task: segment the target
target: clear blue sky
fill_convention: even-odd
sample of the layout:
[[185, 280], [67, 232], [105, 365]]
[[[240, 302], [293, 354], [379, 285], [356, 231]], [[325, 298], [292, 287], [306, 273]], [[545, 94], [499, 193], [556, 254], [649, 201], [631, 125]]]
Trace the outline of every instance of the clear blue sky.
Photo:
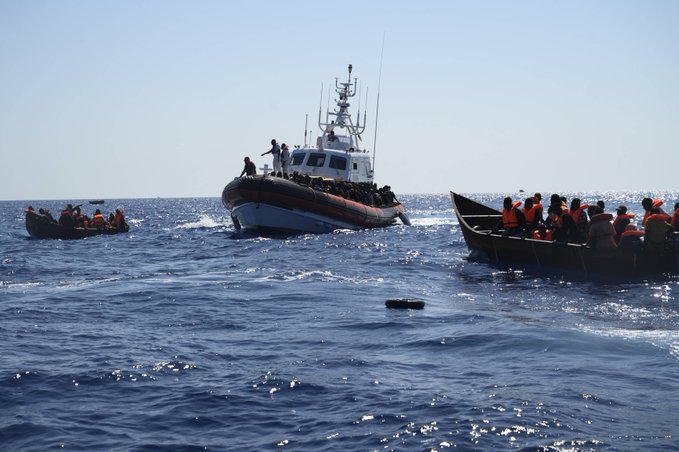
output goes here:
[[315, 135], [321, 85], [346, 76], [346, 65], [352, 63], [368, 99], [368, 147], [372, 149], [382, 41], [385, 36], [377, 141], [376, 183], [391, 185], [397, 193], [514, 192], [519, 188], [544, 192], [679, 189], [679, 1], [450, 1], [328, 2], [306, 1], [70, 1], [0, 0], [0, 199], [10, 200], [201, 196], [219, 196], [224, 185], [242, 170], [242, 157], [249, 154], [261, 168], [270, 139], [302, 145], [306, 113]]

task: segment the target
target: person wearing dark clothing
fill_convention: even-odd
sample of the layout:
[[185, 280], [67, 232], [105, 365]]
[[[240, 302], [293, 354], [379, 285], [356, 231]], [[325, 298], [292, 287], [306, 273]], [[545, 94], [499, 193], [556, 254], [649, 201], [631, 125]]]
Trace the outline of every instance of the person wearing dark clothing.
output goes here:
[[63, 226], [68, 227], [74, 227], [73, 208], [71, 204], [68, 204], [65, 209], [62, 210], [58, 223]]
[[585, 240], [588, 235], [589, 223], [588, 217], [586, 211], [589, 206], [588, 204], [582, 204], [580, 198], [573, 198], [571, 202], [569, 213], [578, 226], [579, 233], [581, 238]]
[[254, 175], [256, 175], [256, 168], [255, 164], [251, 161], [249, 157], [245, 157], [244, 160], [245, 163], [244, 168], [240, 175], [241, 178], [244, 174], [249, 176]]
[[625, 254], [634, 253], [638, 253], [642, 250], [643, 246], [642, 238], [644, 235], [644, 231], [638, 231], [636, 225], [632, 224], [627, 224], [625, 231], [621, 235], [620, 240], [618, 244], [618, 248], [621, 252]]
[[554, 240], [560, 242], [581, 243], [581, 238], [576, 224], [571, 215], [560, 206], [551, 206], [548, 213], [552, 227]]
[[627, 230], [627, 226], [630, 225], [631, 219], [635, 218], [635, 214], [627, 213], [627, 207], [621, 204], [616, 210], [617, 215], [613, 223], [614, 228], [615, 232], [615, 242], [618, 243], [620, 242], [622, 234]]

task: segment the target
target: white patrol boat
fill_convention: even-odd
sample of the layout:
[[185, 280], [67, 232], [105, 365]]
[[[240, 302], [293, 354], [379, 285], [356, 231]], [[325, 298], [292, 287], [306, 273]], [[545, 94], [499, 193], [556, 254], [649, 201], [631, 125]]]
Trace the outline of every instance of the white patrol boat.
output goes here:
[[370, 154], [359, 146], [365, 126], [365, 112], [362, 125], [359, 119], [353, 124], [349, 110], [349, 98], [356, 96], [356, 79], [351, 80], [352, 65], [348, 65], [349, 77], [347, 82], [335, 82], [337, 109], [327, 112], [325, 121], [321, 121], [321, 110], [318, 123], [323, 134], [317, 138], [315, 147], [302, 146], [295, 149], [290, 156], [287, 173], [256, 175], [236, 178], [225, 187], [222, 194], [223, 205], [229, 210], [235, 227], [286, 232], [327, 232], [337, 229], [358, 229], [390, 226], [399, 219], [405, 224], [410, 224], [403, 205], [399, 202], [389, 186], [378, 188], [373, 182], [373, 172]]

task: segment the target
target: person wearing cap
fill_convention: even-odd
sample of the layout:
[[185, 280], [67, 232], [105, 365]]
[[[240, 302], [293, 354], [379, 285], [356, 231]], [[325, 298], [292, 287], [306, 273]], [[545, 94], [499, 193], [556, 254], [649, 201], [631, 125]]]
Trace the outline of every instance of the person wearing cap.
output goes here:
[[239, 177], [242, 177], [244, 174], [249, 176], [256, 175], [256, 165], [251, 161], [249, 157], [245, 156], [244, 161], [245, 163], [244, 168]]
[[635, 217], [635, 213], [627, 213], [627, 207], [621, 204], [616, 210], [616, 217], [613, 223], [613, 226], [616, 233], [615, 238], [615, 242], [619, 243], [622, 235], [625, 231], [631, 220]]

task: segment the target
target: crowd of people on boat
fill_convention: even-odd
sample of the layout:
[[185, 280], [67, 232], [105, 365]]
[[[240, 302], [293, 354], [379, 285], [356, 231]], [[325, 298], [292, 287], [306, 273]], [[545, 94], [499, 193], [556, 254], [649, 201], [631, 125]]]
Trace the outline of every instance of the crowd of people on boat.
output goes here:
[[[387, 207], [395, 205], [398, 201], [388, 185], [380, 188], [374, 183], [364, 182], [357, 182], [337, 181], [333, 179], [326, 179], [319, 177], [312, 177], [294, 172], [288, 173], [288, 165], [290, 158], [289, 147], [284, 143], [279, 145], [276, 140], [271, 139], [271, 149], [260, 155], [273, 154], [273, 170], [270, 175], [276, 177], [280, 177], [291, 180], [300, 185], [341, 197], [373, 207]], [[244, 159], [244, 167], [239, 177], [256, 175], [256, 165], [247, 155]]]
[[639, 226], [635, 221], [637, 214], [629, 212], [627, 206], [621, 205], [615, 209], [616, 215], [606, 212], [604, 201], [600, 200], [590, 205], [577, 198], [573, 198], [569, 203], [566, 197], [555, 194], [551, 195], [549, 205], [545, 217], [541, 194], [535, 192], [534, 196], [524, 199], [523, 206], [521, 201], [514, 202], [511, 197], [506, 197], [503, 202], [502, 218], [492, 232], [502, 231], [502, 235], [524, 237], [543, 240], [582, 244], [601, 251], [613, 251], [617, 249], [624, 251], [636, 252], [645, 249], [661, 253], [665, 248], [668, 237], [676, 237], [679, 232], [679, 202], [675, 204], [672, 214], [666, 213], [662, 207], [665, 202], [661, 199], [644, 198], [641, 203], [644, 213]]
[[294, 172], [289, 178], [299, 185], [309, 187], [315, 190], [323, 192], [337, 196], [373, 207], [389, 207], [395, 205], [398, 201], [390, 186], [386, 185], [380, 188], [375, 183], [365, 182], [350, 182], [341, 180], [327, 179], [319, 177], [312, 177]]
[[[114, 213], [109, 213], [108, 217], [104, 216], [100, 209], [96, 209], [91, 217], [83, 213], [80, 205], [73, 206], [70, 202], [60, 213], [59, 218], [55, 219], [48, 209], [40, 208], [36, 214], [40, 216], [50, 223], [58, 224], [64, 227], [71, 228], [86, 228], [109, 229], [126, 229], [127, 225], [123, 210], [117, 208]], [[35, 213], [34, 207], [28, 206], [27, 211]]]

